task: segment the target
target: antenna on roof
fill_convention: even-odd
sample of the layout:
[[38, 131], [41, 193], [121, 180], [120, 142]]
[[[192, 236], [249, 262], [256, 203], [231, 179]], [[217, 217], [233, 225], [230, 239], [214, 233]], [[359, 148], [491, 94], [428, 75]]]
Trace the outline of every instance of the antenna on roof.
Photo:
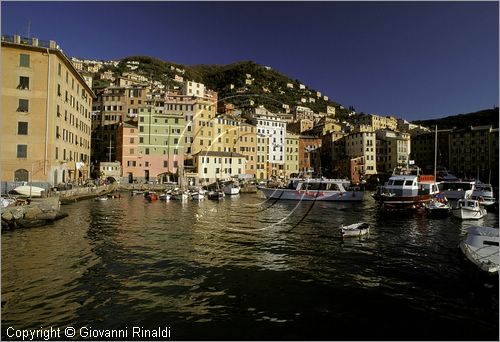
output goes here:
[[27, 34], [27, 38], [30, 38], [30, 32], [31, 20], [28, 20], [28, 25]]

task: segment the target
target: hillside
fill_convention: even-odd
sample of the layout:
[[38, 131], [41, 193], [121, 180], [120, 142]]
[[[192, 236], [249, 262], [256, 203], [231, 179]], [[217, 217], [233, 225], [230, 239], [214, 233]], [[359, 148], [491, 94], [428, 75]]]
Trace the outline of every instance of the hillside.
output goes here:
[[495, 107], [494, 109], [489, 109], [483, 110], [476, 112], [471, 113], [448, 116], [443, 118], [430, 120], [423, 120], [415, 121], [412, 123], [422, 125], [428, 127], [433, 127], [437, 125], [439, 129], [451, 129], [455, 127], [480, 126], [487, 125], [491, 125], [495, 128], [499, 128], [499, 108]]
[[[178, 87], [182, 84], [174, 80], [176, 75], [188, 80], [205, 84], [209, 89], [213, 89], [218, 93], [219, 101], [223, 103], [232, 103], [238, 108], [262, 105], [274, 112], [284, 112], [283, 103], [292, 108], [298, 105], [308, 107], [317, 112], [326, 112], [326, 106], [334, 106], [339, 117], [347, 116], [348, 111], [339, 104], [329, 99], [325, 100], [322, 93], [320, 97], [317, 91], [304, 85], [304, 89], [300, 89], [301, 81], [295, 80], [268, 67], [262, 66], [250, 61], [239, 62], [227, 65], [198, 65], [190, 66], [162, 61], [158, 59], [146, 56], [130, 56], [121, 60], [117, 67], [108, 66], [100, 70], [98, 74], [110, 69], [116, 76], [129, 70], [126, 62], [139, 61], [139, 66], [133, 72], [161, 82], [170, 88]], [[98, 81], [104, 85], [106, 82]]]

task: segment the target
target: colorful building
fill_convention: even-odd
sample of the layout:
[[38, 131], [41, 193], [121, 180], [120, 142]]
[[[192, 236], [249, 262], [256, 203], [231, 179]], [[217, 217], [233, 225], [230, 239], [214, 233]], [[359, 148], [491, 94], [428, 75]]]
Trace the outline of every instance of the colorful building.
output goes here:
[[85, 81], [59, 47], [54, 41], [42, 41], [35, 38], [22, 38], [18, 35], [10, 36], [2, 36], [1, 46], [2, 56], [2, 113], [1, 118], [0, 151], [2, 158], [1, 181], [34, 181], [56, 185], [61, 182], [76, 181], [81, 182], [90, 176], [91, 130], [91, 111], [94, 94]]

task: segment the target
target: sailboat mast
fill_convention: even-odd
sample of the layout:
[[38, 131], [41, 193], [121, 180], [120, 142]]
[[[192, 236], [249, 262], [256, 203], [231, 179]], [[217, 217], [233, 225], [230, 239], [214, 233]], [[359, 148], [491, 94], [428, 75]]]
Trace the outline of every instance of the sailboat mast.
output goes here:
[[435, 127], [435, 147], [434, 164], [434, 179], [436, 182], [437, 178], [437, 144], [437, 124]]

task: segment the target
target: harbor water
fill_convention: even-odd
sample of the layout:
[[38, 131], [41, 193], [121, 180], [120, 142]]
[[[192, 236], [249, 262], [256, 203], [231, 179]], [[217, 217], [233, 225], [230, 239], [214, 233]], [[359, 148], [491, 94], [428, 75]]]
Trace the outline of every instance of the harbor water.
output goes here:
[[[48, 226], [4, 232], [2, 236], [2, 338], [8, 338], [6, 329], [75, 328], [77, 332], [83, 327], [91, 329], [169, 328], [171, 340], [270, 340], [274, 339], [301, 340], [499, 340], [498, 277], [483, 278], [461, 255], [458, 246], [470, 225], [499, 226], [498, 214], [490, 213], [480, 221], [464, 222], [454, 218], [429, 219], [424, 212], [404, 213], [381, 211], [369, 195], [361, 203], [267, 201], [258, 194], [242, 194], [216, 202], [207, 200], [200, 202], [148, 202], [141, 196], [127, 195], [101, 202], [87, 200], [62, 207], [69, 216]], [[364, 221], [371, 224], [369, 236], [341, 240], [339, 226]]]

